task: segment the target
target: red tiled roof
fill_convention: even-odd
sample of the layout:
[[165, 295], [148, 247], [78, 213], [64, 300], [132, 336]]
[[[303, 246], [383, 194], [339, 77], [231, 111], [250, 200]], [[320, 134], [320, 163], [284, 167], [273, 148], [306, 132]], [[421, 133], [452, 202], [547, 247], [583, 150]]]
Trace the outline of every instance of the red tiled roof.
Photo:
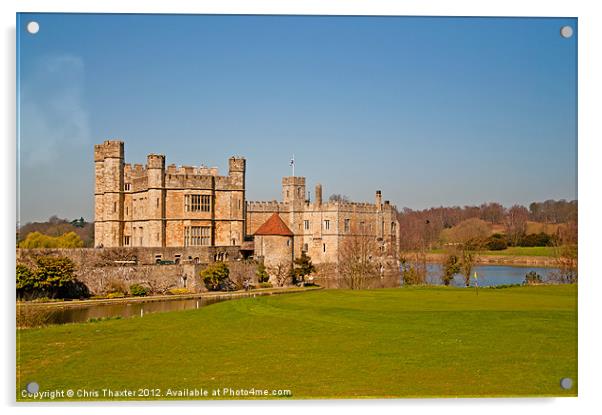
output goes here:
[[255, 235], [274, 235], [289, 236], [293, 236], [293, 234], [286, 224], [283, 221], [278, 214], [279, 213], [274, 213], [268, 220], [259, 227], [255, 233]]

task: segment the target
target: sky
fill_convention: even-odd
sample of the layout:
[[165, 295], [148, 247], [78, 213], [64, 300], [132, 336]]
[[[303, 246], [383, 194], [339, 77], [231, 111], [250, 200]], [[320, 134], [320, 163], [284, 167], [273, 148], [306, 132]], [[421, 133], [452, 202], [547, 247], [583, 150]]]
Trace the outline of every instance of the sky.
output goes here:
[[[306, 176], [308, 191], [321, 182], [325, 198], [336, 192], [356, 201], [373, 201], [376, 189], [399, 208], [423, 209], [433, 206], [471, 205], [494, 201], [509, 206], [547, 199], [577, 199], [577, 20], [573, 18], [495, 18], [171, 15], [51, 14], [17, 14], [18, 197], [20, 222], [43, 221], [52, 216], [93, 220], [94, 167], [92, 146], [107, 139], [124, 140], [126, 163], [145, 163], [147, 153], [165, 153], [167, 164], [216, 166], [227, 175], [227, 159], [234, 154], [247, 158], [247, 200], [279, 200], [281, 177], [291, 175], [290, 158], [295, 157], [295, 175]], [[33, 36], [25, 30], [29, 21], [39, 22], [40, 31]], [[569, 39], [560, 36], [561, 26], [570, 25], [575, 34]]]

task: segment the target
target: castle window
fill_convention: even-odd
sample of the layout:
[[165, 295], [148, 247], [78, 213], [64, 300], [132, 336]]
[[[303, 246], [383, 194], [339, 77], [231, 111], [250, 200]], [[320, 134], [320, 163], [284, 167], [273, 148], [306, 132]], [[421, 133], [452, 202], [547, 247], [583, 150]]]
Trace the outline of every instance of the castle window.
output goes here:
[[201, 198], [201, 211], [204, 212], [210, 212], [211, 210], [211, 196], [207, 195], [202, 195]]
[[395, 222], [391, 222], [391, 233], [394, 234], [395, 234], [396, 230], [396, 226]]
[[130, 244], [130, 236], [125, 236], [122, 238], [124, 238], [123, 242], [124, 246], [129, 246]]
[[207, 195], [185, 195], [185, 210], [188, 212], [211, 212], [211, 196]]
[[308, 252], [308, 244], [306, 243], [304, 244], [303, 245], [303, 252]]
[[324, 226], [325, 230], [329, 230], [330, 228], [330, 220], [324, 220]]
[[350, 219], [345, 219], [344, 222], [344, 228], [345, 232], [349, 232], [350, 230]]
[[287, 239], [287, 247], [291, 246], [290, 245], [290, 239]]
[[156, 198], [156, 206], [158, 209], [159, 205], [159, 198]]
[[206, 246], [210, 245], [211, 241], [211, 227], [191, 226], [189, 227], [185, 227], [185, 246]]
[[125, 183], [124, 186], [124, 191], [130, 191], [131, 189], [131, 184], [129, 183]]
[[117, 204], [115, 201], [113, 207], [113, 212], [115, 213], [117, 210]]
[[129, 210], [129, 209], [126, 205], [125, 210], [125, 214], [127, 217]]
[[323, 252], [326, 252], [326, 244], [323, 244]]
[[309, 230], [310, 228], [310, 224], [309, 220], [304, 220], [304, 228], [305, 230]]
[[301, 197], [302, 196], [301, 189], [302, 188], [298, 188], [297, 191], [299, 197]]

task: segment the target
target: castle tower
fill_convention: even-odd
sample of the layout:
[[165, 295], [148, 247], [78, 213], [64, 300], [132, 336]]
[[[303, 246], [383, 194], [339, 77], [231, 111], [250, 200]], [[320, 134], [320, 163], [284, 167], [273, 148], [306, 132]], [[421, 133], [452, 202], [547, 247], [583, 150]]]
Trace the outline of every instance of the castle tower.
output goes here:
[[287, 177], [282, 177], [282, 198], [283, 202], [295, 205], [300, 203], [304, 203], [306, 199], [305, 196], [306, 194], [305, 177], [293, 176]]
[[255, 251], [256, 255], [263, 258], [264, 265], [268, 268], [269, 272], [280, 265], [288, 268], [292, 265], [294, 236], [292, 232], [280, 217], [278, 213], [273, 213], [266, 222], [261, 225], [254, 234]]
[[147, 200], [148, 223], [146, 226], [148, 227], [147, 240], [145, 245], [149, 246], [160, 247], [165, 246], [165, 156], [157, 154], [148, 154], [147, 159], [148, 195]]
[[95, 146], [94, 150], [95, 172], [95, 246], [113, 247], [122, 245], [123, 228], [122, 224], [123, 218], [123, 196], [124, 174], [124, 142], [117, 140], [108, 140], [103, 143]]
[[228, 244], [235, 245], [239, 245], [244, 241], [246, 228], [246, 211], [245, 188], [246, 162], [245, 158], [232, 156], [229, 160], [229, 171], [231, 202], [231, 206], [230, 213], [232, 222], [229, 232]]

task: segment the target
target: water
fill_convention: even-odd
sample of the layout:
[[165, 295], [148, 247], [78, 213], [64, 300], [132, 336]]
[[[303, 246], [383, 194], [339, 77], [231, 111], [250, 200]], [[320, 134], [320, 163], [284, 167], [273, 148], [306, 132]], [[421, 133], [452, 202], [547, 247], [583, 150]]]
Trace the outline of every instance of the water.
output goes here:
[[[478, 276], [478, 285], [482, 287], [515, 284], [523, 284], [526, 274], [533, 271], [540, 275], [543, 281], [548, 280], [554, 272], [558, 272], [558, 269], [554, 268], [530, 266], [485, 265], [478, 265], [473, 268], [471, 275], [471, 286], [475, 284], [474, 275], [475, 271]], [[427, 284], [441, 285], [441, 264], [427, 264]], [[455, 275], [451, 283], [454, 286], [465, 286], [464, 275]]]
[[143, 317], [148, 314], [164, 312], [180, 311], [198, 308], [237, 297], [219, 296], [221, 297], [213, 297], [190, 299], [153, 301], [143, 302], [125, 302], [106, 304], [94, 304], [78, 306], [60, 307], [45, 307], [37, 305], [31, 305], [19, 306], [17, 310], [17, 323], [19, 327], [35, 326], [43, 324], [58, 324], [86, 322], [92, 319]]
[[[548, 280], [552, 273], [559, 270], [554, 268], [531, 266], [486, 265], [478, 265], [473, 268], [471, 275], [471, 285], [474, 285], [474, 272], [478, 273], [478, 283], [480, 287], [516, 284], [522, 284], [527, 273], [534, 271], [540, 275], [543, 281]], [[385, 277], [383, 278], [372, 278], [364, 283], [364, 288], [372, 289], [377, 288], [392, 288], [402, 286], [401, 277]], [[441, 278], [441, 264], [431, 263], [427, 265], [427, 279], [425, 283], [435, 285], [442, 285]], [[348, 284], [344, 279], [330, 278], [318, 278], [314, 281], [321, 286], [328, 288], [348, 288]], [[452, 286], [465, 287], [464, 276], [457, 274], [451, 282]]]

